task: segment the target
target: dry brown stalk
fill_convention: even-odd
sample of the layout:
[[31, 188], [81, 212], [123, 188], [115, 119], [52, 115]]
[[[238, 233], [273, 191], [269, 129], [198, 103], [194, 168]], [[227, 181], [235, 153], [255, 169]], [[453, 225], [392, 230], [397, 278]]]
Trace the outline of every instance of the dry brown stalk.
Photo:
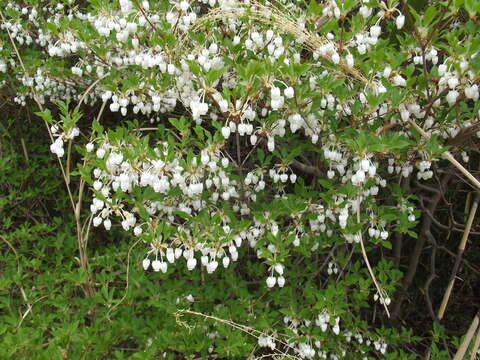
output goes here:
[[464, 233], [458, 247], [455, 263], [452, 270], [449, 283], [443, 297], [437, 316], [440, 321], [444, 316], [453, 287], [455, 283], [456, 277], [466, 245], [472, 226], [472, 224], [477, 212], [479, 201], [479, 195], [477, 194], [470, 209], [469, 215], [466, 224]]
[[[227, 19], [237, 19], [243, 17], [248, 17], [248, 19], [264, 25], [268, 25], [280, 32], [291, 34], [311, 52], [315, 52], [322, 46], [329, 42], [326, 38], [309, 31], [292, 19], [289, 15], [275, 7], [271, 6], [267, 6], [256, 1], [251, 1], [247, 6], [240, 3], [234, 6], [228, 7], [220, 7], [213, 9], [208, 13], [197, 21], [189, 30], [194, 33], [199, 32], [209, 23], [217, 21], [224, 21]], [[337, 76], [344, 78], [348, 77], [358, 82], [369, 85], [370, 81], [359, 71], [353, 67], [349, 67], [342, 58], [339, 64], [333, 64], [328, 56], [324, 56], [320, 55], [320, 58], [327, 61], [327, 66], [331, 64], [331, 70], [335, 72]], [[178, 54], [181, 48], [185, 49], [184, 45], [187, 41], [188, 32], [181, 34], [174, 53]]]
[[[187, 323], [180, 319], [183, 314], [188, 314], [203, 317], [203, 318], [213, 320], [222, 324], [224, 324], [241, 331], [246, 333], [258, 339], [261, 336], [267, 336], [267, 334], [253, 328], [240, 324], [236, 323], [232, 321], [219, 318], [215, 316], [209, 315], [194, 311], [186, 309], [179, 309], [173, 314], [176, 318], [177, 323], [182, 326], [189, 328], [192, 328]], [[300, 358], [294, 355], [289, 354], [280, 350], [275, 350], [279, 352], [276, 354], [269, 354], [275, 356], [279, 355], [284, 356], [288, 359], [293, 359], [300, 360]], [[291, 350], [295, 351], [295, 348], [282, 340], [272, 336], [273, 339]]]
[[[480, 189], [480, 181], [473, 176], [466, 168], [457, 161], [449, 151], [445, 151], [442, 155], [443, 158], [447, 160], [465, 175], [476, 188]], [[423, 130], [419, 125], [414, 122], [416, 121], [409, 120], [409, 124], [417, 131], [419, 132], [421, 136], [425, 139], [430, 139], [430, 135]]]
[[471, 356], [470, 360], [475, 360], [477, 357], [477, 353], [479, 349], [480, 345], [480, 327], [477, 332], [476, 338], [472, 349]]
[[478, 327], [480, 318], [479, 319], [480, 313], [480, 312], [477, 312], [464, 338], [462, 343], [458, 349], [457, 352], [454, 357], [453, 360], [460, 360], [464, 359], [464, 356], [475, 333]]

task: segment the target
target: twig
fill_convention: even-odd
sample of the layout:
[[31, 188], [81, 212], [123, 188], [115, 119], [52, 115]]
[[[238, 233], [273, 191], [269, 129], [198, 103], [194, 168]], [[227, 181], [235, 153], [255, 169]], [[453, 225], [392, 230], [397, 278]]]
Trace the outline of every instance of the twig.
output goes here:
[[476, 338], [472, 349], [471, 356], [470, 360], [475, 360], [477, 357], [477, 353], [480, 346], [480, 327], [477, 332]]
[[131, 252], [136, 245], [142, 240], [140, 239], [139, 239], [129, 248], [127, 258], [126, 279], [125, 293], [124, 294], [120, 300], [113, 306], [109, 309], [106, 315], [106, 317], [110, 320], [109, 316], [112, 311], [114, 310], [124, 301], [128, 294], [129, 286], [129, 280], [130, 260]]
[[445, 291], [440, 307], [437, 314], [438, 319], [441, 320], [445, 313], [452, 291], [455, 281], [457, 273], [459, 269], [462, 258], [472, 225], [474, 219], [478, 208], [479, 200], [479, 195], [477, 194], [470, 210], [469, 216], [465, 228], [465, 230], [459, 245], [454, 265], [450, 276], [450, 280], [446, 290]]
[[[429, 217], [430, 217], [433, 223], [440, 228], [444, 230], [453, 231], [463, 233], [465, 232], [465, 228], [461, 228], [453, 226], [454, 225], [460, 225], [452, 219], [453, 220], [451, 225], [449, 226], [443, 225], [440, 221], [436, 219], [433, 215], [423, 203], [423, 200], [421, 196], [420, 199], [420, 205], [425, 214]], [[470, 234], [475, 235], [480, 235], [480, 232], [477, 232], [470, 230]]]
[[[183, 326], [190, 327], [183, 321], [179, 318], [184, 314], [188, 314], [202, 317], [208, 319], [230, 326], [258, 339], [261, 335], [268, 336], [268, 335], [260, 331], [250, 327], [236, 323], [232, 321], [223, 319], [217, 317], [186, 309], [178, 309], [174, 314], [178, 323]], [[273, 340], [277, 341], [286, 347], [295, 351], [295, 348], [287, 343], [277, 338]], [[296, 359], [300, 360], [300, 358], [296, 356], [288, 354], [279, 350], [278, 350], [282, 355], [292, 359]]]
[[20, 265], [18, 252], [16, 250], [13, 246], [4, 236], [0, 235], [0, 238], [11, 248], [15, 255], [17, 263], [17, 272], [20, 272]]
[[432, 244], [432, 250], [430, 256], [430, 274], [425, 283], [424, 289], [425, 295], [426, 300], [429, 313], [433, 321], [437, 321], [437, 318], [433, 309], [433, 305], [431, 299], [429, 289], [432, 282], [437, 276], [436, 273], [436, 254], [438, 246], [437, 242], [432, 233], [428, 230], [427, 236], [430, 240]]
[[[470, 180], [473, 185], [479, 189], [480, 189], [480, 181], [473, 176], [466, 168], [457, 161], [449, 151], [444, 151], [446, 152], [442, 153], [442, 157], [447, 160], [459, 170]], [[426, 140], [430, 139], [430, 135], [427, 133], [412, 120], [409, 120], [409, 124], [417, 130], [423, 138], [428, 139]]]
[[66, 169], [66, 174], [67, 176], [66, 180], [67, 184], [70, 184], [70, 169], [71, 153], [73, 140], [72, 142], [71, 138], [68, 142], [67, 154]]
[[[466, 259], [462, 258], [462, 262], [465, 266], [466, 267], [476, 274], [480, 276], [480, 270], [478, 269], [469, 262]], [[453, 257], [456, 257], [456, 254], [444, 246], [438, 246], [438, 249], [443, 251], [447, 253], [449, 255]]]
[[318, 177], [324, 177], [324, 175], [320, 170], [320, 169], [314, 166], [306, 165], [295, 159], [293, 159], [291, 163], [292, 166], [305, 173]]
[[[380, 286], [377, 281], [370, 264], [365, 248], [363, 241], [362, 231], [360, 229], [358, 233], [359, 236], [362, 253], [365, 263], [379, 295], [381, 302], [385, 309], [388, 317], [390, 318], [390, 313], [387, 304], [385, 303], [384, 290]], [[357, 199], [357, 210], [356, 208], [357, 216], [357, 223], [361, 224], [360, 213], [361, 195]]]
[[480, 312], [477, 312], [466, 334], [462, 343], [458, 349], [453, 360], [462, 360], [467, 350], [475, 332], [479, 324], [479, 320]]
[[26, 146], [25, 141], [23, 137], [21, 137], [21, 143], [25, 158], [27, 165], [29, 165], [29, 157]]
[[110, 73], [107, 73], [100, 77], [91, 84], [85, 91], [76, 106], [76, 110], [78, 110], [85, 99], [86, 97], [97, 84], [106, 77], [110, 75]]
[[[32, 309], [33, 305], [37, 303], [47, 297], [48, 297], [48, 295], [44, 295], [37, 299], [31, 304], [28, 304], [27, 302], [28, 307], [27, 311], [23, 314], [21, 319], [17, 327], [18, 328], [20, 327], [24, 320], [31, 311], [32, 313]], [[22, 287], [21, 290], [23, 291]]]

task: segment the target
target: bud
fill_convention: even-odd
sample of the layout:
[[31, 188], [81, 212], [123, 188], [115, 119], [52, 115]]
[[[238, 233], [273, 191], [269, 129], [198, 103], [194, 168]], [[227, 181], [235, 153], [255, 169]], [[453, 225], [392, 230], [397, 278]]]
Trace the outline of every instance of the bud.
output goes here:
[[272, 288], [274, 285], [275, 287], [276, 282], [276, 278], [272, 276], [271, 276], [266, 279], [266, 281], [267, 287]]
[[192, 258], [194, 257], [187, 259], [187, 269], [189, 270], [193, 270], [195, 267], [197, 263], [197, 262], [196, 258]]
[[230, 127], [222, 127], [222, 131], [221, 129], [222, 134], [225, 139], [229, 139], [227, 138], [229, 137], [231, 132]]
[[401, 29], [403, 26], [405, 22], [405, 16], [401, 14], [402, 15], [399, 15], [396, 19], [396, 23], [397, 29]]
[[155, 272], [156, 272], [160, 271], [161, 263], [159, 260], [154, 260], [152, 263], [152, 267]]
[[166, 257], [168, 262], [173, 263], [175, 259], [175, 256], [174, 252], [172, 248], [167, 248], [166, 253]]
[[283, 265], [281, 264], [276, 264], [274, 267], [275, 271], [280, 275], [283, 275], [284, 269]]
[[223, 267], [226, 268], [228, 267], [230, 262], [230, 258], [226, 256], [227, 257], [225, 257], [222, 259]]
[[144, 259], [142, 263], [144, 270], [148, 270], [149, 267], [151, 262], [150, 261], [147, 257], [146, 259]]
[[294, 89], [291, 87], [287, 87], [284, 91], [284, 93], [285, 97], [291, 99], [289, 98], [293, 98], [294, 94]]

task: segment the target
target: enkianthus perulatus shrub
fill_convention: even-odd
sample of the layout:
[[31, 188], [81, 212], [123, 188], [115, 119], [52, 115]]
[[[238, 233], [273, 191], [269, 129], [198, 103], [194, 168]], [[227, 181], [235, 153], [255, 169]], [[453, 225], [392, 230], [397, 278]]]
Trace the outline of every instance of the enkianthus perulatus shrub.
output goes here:
[[[179, 267], [204, 272], [206, 284], [218, 272], [243, 271], [269, 294], [281, 294], [285, 302], [273, 301], [270, 326], [260, 330], [254, 354], [307, 359], [341, 359], [408, 358], [400, 349], [411, 333], [371, 323], [372, 310], [387, 319], [403, 274], [392, 263], [391, 249], [394, 233], [416, 239], [421, 211], [406, 182], [433, 183], [441, 171], [456, 172], [470, 188], [479, 190], [478, 177], [472, 176], [475, 142], [479, 136], [479, 48], [478, 1], [433, 1], [421, 11], [398, 0], [253, 1], [217, 0], [126, 1], [33, 1], [3, 2], [0, 42], [0, 82], [19, 106], [34, 105], [52, 133], [51, 154], [65, 164], [75, 159], [78, 169], [71, 175], [86, 181], [89, 207], [84, 215], [92, 233], [118, 226], [128, 233], [132, 242], [143, 244], [142, 259], [134, 265], [161, 276], [171, 276]], [[255, 275], [245, 269], [255, 265]]]

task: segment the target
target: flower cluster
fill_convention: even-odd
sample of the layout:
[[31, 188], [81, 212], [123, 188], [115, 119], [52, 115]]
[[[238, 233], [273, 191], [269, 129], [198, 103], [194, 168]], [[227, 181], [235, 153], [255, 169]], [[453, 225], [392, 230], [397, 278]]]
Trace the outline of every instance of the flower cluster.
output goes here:
[[[335, 336], [342, 336], [345, 340], [345, 347], [332, 350], [325, 350], [320, 337], [312, 338], [308, 343], [303, 340], [294, 340], [294, 338], [286, 339], [281, 338], [277, 339], [272, 335], [263, 334], [258, 337], [258, 345], [261, 347], [268, 347], [271, 351], [275, 350], [277, 346], [276, 342], [281, 342], [286, 341], [290, 347], [294, 348], [296, 353], [300, 358], [305, 359], [319, 358], [320, 359], [339, 359], [344, 358], [348, 351], [353, 351], [349, 347], [353, 348], [357, 345], [364, 345], [371, 351], [375, 351], [380, 355], [386, 353], [387, 345], [383, 339], [379, 339], [367, 338], [359, 332], [354, 333], [350, 330], [344, 330], [342, 334], [340, 328], [340, 318], [331, 316], [328, 312], [323, 311], [312, 321], [304, 319], [304, 321], [294, 317], [284, 316], [283, 321], [290, 331], [298, 337], [305, 336], [305, 331], [316, 328], [313, 325], [321, 329], [321, 334], [326, 333], [329, 328]], [[361, 351], [358, 355], [360, 359], [368, 359], [367, 355], [367, 351]]]
[[52, 134], [56, 138], [50, 147], [51, 152], [55, 154], [59, 157], [63, 157], [65, 152], [64, 147], [64, 142], [72, 140], [80, 134], [80, 129], [76, 126], [71, 127], [67, 132], [61, 131], [59, 125], [53, 125], [50, 130]]

